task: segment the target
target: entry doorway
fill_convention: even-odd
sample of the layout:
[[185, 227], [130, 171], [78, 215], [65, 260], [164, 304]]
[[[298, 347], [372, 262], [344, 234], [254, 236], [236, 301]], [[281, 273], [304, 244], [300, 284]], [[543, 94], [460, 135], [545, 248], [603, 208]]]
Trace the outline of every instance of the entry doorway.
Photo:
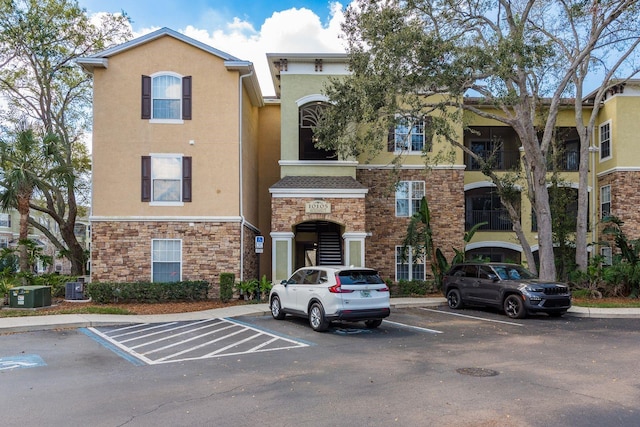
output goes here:
[[327, 265], [342, 265], [344, 262], [344, 255], [342, 237], [342, 227], [338, 224], [327, 221], [309, 221], [295, 225], [295, 269], [308, 266]]

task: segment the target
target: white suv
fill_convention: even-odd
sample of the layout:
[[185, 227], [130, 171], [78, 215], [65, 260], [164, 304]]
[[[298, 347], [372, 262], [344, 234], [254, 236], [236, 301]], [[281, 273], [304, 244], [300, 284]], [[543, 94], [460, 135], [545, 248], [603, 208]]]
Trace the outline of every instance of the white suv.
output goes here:
[[370, 328], [377, 328], [390, 313], [390, 304], [389, 289], [375, 269], [339, 266], [316, 266], [300, 268], [288, 279], [272, 287], [269, 298], [272, 317], [281, 321], [287, 314], [308, 318], [311, 327], [316, 331], [325, 331], [329, 326], [331, 321], [365, 321], [365, 325]]

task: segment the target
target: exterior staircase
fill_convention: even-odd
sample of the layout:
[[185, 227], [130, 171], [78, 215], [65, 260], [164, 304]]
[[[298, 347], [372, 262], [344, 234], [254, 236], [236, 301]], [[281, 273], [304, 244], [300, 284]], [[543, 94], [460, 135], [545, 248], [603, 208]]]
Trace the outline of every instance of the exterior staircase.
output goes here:
[[317, 260], [317, 265], [343, 265], [342, 248], [342, 240], [339, 233], [335, 231], [323, 231], [318, 233]]

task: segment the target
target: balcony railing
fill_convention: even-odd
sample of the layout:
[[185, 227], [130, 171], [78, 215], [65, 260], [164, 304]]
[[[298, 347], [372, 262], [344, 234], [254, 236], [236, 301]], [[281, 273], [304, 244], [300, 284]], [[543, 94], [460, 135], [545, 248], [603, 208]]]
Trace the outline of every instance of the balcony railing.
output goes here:
[[[557, 160], [557, 164], [558, 170], [563, 171], [578, 171], [579, 167], [579, 156], [580, 154], [578, 150], [570, 150], [562, 153]], [[549, 159], [547, 167], [549, 171], [553, 170], [553, 165], [551, 160]]]
[[484, 222], [488, 223], [477, 229], [480, 231], [512, 231], [513, 226], [506, 209], [496, 209], [492, 210], [475, 210], [467, 211], [465, 223], [465, 228], [468, 232], [474, 225]]
[[[520, 164], [520, 150], [500, 150], [495, 152], [488, 151], [476, 153], [482, 158], [490, 164], [494, 170], [511, 170], [519, 168]], [[578, 171], [579, 167], [579, 151], [574, 150], [564, 152], [560, 155], [557, 161], [557, 166], [560, 171]], [[465, 153], [465, 163], [467, 170], [474, 171], [482, 170], [480, 163], [470, 155]], [[550, 159], [547, 166], [551, 172], [553, 166]]]
[[[493, 170], [511, 170], [519, 168], [520, 164], [520, 150], [499, 150], [497, 151], [485, 151], [476, 153], [483, 159], [490, 164]], [[477, 171], [482, 169], [480, 163], [469, 154], [465, 154], [465, 165], [467, 166], [467, 170]]]

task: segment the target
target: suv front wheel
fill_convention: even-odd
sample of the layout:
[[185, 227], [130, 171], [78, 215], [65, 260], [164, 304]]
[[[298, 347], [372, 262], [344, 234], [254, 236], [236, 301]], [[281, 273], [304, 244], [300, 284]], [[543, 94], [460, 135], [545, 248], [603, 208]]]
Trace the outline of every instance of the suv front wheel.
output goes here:
[[521, 295], [511, 294], [504, 300], [503, 308], [507, 316], [511, 318], [518, 319], [524, 318], [526, 316], [526, 312]]
[[273, 296], [271, 302], [271, 308], [270, 306], [272, 316], [274, 319], [281, 320], [285, 318], [285, 314], [282, 310], [281, 304], [280, 300], [278, 296]]
[[459, 309], [463, 307], [463, 304], [461, 296], [459, 290], [454, 288], [448, 291], [446, 296], [448, 305], [451, 309]]
[[380, 326], [382, 322], [382, 319], [372, 319], [370, 320], [366, 320], [365, 322], [365, 326], [370, 329], [374, 329]]
[[314, 331], [319, 332], [325, 331], [329, 326], [330, 322], [326, 320], [323, 307], [320, 303], [316, 302], [311, 305], [309, 312], [309, 321], [310, 325]]

